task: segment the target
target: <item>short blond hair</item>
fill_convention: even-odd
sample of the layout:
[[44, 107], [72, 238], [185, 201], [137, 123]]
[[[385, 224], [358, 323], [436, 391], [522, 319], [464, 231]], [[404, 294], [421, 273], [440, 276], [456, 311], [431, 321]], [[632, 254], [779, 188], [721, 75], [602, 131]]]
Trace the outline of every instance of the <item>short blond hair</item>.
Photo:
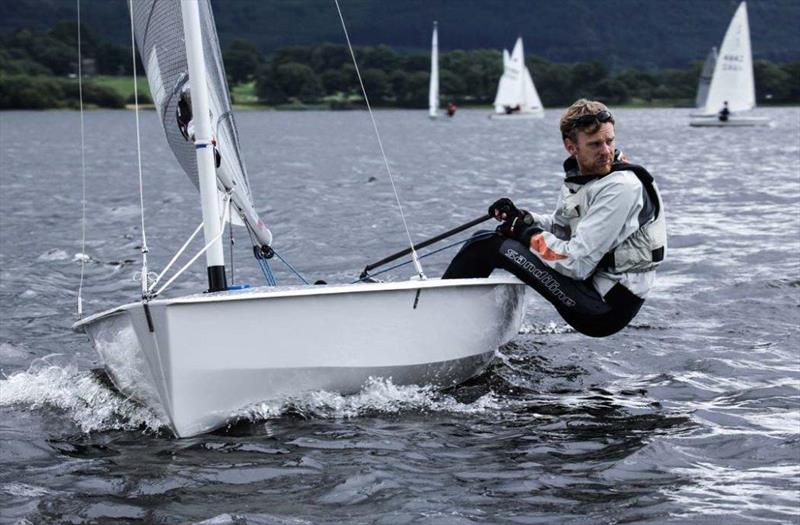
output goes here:
[[[600, 102], [581, 98], [575, 102], [565, 111], [560, 120], [560, 128], [563, 139], [570, 138], [573, 142], [576, 141], [576, 134], [578, 129], [575, 125], [575, 120], [585, 115], [595, 115], [602, 111], [609, 111], [607, 106]], [[602, 124], [597, 120], [593, 125], [579, 128], [589, 134], [595, 133]], [[612, 116], [610, 122], [614, 125], [614, 120]]]

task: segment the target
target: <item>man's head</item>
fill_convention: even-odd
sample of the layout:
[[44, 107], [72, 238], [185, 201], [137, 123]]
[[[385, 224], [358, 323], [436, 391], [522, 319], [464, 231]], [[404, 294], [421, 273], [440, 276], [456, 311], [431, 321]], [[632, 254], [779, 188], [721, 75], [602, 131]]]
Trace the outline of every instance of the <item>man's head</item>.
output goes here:
[[571, 105], [565, 112], [560, 121], [560, 128], [565, 148], [570, 155], [574, 156], [578, 164], [581, 174], [588, 175], [604, 175], [610, 172], [614, 157], [615, 145], [614, 119], [606, 106], [600, 102], [581, 99]]

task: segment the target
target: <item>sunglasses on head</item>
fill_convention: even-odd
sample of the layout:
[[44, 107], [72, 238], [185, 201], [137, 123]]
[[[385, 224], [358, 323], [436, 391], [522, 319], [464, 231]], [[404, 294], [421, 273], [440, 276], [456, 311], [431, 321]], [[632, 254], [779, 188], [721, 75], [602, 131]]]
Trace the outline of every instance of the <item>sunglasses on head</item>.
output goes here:
[[594, 114], [588, 114], [570, 119], [570, 129], [581, 128], [594, 124], [596, 122], [605, 123], [610, 121], [613, 122], [613, 116], [608, 110], [603, 110]]

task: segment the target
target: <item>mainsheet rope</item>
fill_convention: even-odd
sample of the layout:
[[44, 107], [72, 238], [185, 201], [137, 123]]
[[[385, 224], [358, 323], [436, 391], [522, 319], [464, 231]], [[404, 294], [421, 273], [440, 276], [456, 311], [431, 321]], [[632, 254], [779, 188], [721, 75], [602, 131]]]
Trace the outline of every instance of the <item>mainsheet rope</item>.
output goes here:
[[[478, 233], [467, 239], [463, 239], [452, 243], [445, 246], [424, 254], [419, 257], [421, 259], [428, 257], [440, 252], [462, 244], [470, 240], [477, 240], [489, 237], [495, 233], [493, 232], [487, 232], [485, 233]], [[406, 265], [413, 261], [404, 261], [382, 270], [356, 280], [351, 283], [352, 284], [365, 281], [376, 276]]]
[[355, 69], [370, 117], [384, 163], [394, 194], [408, 241], [411, 248], [411, 253], [415, 268], [419, 276], [424, 279], [425, 277], [414, 246], [400, 199], [383, 145], [382, 141], [364, 85], [350, 39], [338, 0], [334, 0], [339, 16], [348, 47], [354, 64]]

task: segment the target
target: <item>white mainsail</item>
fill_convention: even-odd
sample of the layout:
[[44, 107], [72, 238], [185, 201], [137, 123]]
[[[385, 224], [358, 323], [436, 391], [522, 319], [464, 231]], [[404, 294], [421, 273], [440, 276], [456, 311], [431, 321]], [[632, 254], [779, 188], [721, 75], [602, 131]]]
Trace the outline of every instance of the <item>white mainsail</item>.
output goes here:
[[696, 98], [696, 108], [701, 109], [705, 107], [708, 96], [711, 81], [715, 67], [718, 55], [716, 47], [712, 47], [708, 54], [703, 66], [699, 80]]
[[750, 37], [746, 2], [741, 2], [728, 28], [720, 48], [709, 90], [708, 96], [702, 111], [706, 115], [712, 115], [719, 112], [727, 100], [730, 112], [736, 112], [749, 110], [755, 107], [755, 92]]
[[438, 117], [439, 101], [439, 78], [438, 55], [438, 39], [437, 22], [434, 23], [432, 38], [431, 65], [429, 92], [429, 117], [434, 118]]
[[[198, 170], [194, 144], [192, 139], [191, 116], [186, 114], [186, 102], [190, 97], [188, 64], [184, 42], [184, 32], [181, 3], [177, 1], [131, 0], [137, 48], [145, 68], [151, 93], [169, 144], [181, 166], [195, 186], [199, 186]], [[218, 154], [217, 183], [219, 191], [230, 191], [233, 206], [262, 245], [270, 245], [273, 237], [255, 211], [244, 162], [240, 150], [238, 133], [231, 107], [228, 88], [212, 11], [208, 0], [198, 0], [204, 56], [206, 67], [212, 132]], [[178, 108], [183, 98], [183, 112]]]
[[498, 84], [498, 88], [494, 104], [496, 114], [504, 114], [512, 110], [517, 113], [543, 113], [543, 107], [529, 70], [525, 64], [523, 42], [520, 36], [516, 42], [511, 55], [503, 49], [503, 61], [504, 71]]

